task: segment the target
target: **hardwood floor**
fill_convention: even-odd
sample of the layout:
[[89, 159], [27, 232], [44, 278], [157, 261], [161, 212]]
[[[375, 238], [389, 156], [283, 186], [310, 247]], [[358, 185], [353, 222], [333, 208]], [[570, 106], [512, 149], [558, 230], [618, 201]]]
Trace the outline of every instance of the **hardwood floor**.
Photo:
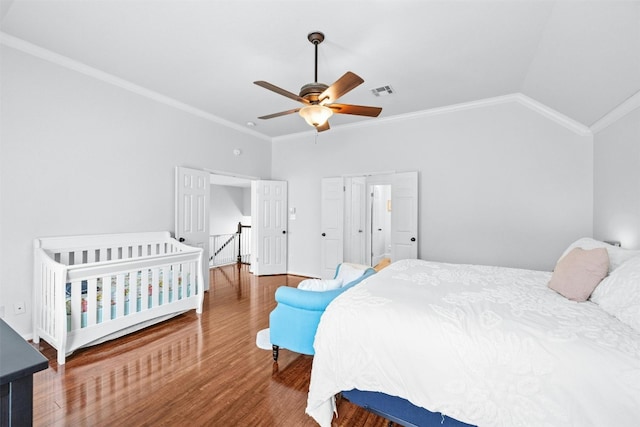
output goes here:
[[[295, 286], [304, 278], [293, 276], [278, 276], [256, 277], [248, 273], [247, 266], [238, 267], [234, 265], [211, 270], [211, 288], [205, 297], [203, 314], [199, 316], [192, 311], [139, 332], [96, 346], [77, 351], [68, 357], [65, 365], [57, 366], [55, 351], [42, 340], [37, 348], [49, 359], [49, 368], [34, 375], [34, 426], [41, 426], [277, 426], [316, 426], [315, 422], [304, 413], [313, 358], [281, 349], [278, 364], [273, 363], [270, 351], [257, 348], [255, 344], [256, 332], [268, 327], [268, 315], [275, 306], [274, 291], [281, 285]], [[387, 426], [385, 420], [343, 400], [338, 405], [339, 418], [334, 419], [333, 426]]]

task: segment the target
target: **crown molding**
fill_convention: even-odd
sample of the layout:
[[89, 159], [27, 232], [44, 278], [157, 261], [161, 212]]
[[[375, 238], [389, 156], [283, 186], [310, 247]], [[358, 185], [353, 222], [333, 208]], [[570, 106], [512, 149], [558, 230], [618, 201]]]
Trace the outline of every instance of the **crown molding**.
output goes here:
[[[580, 136], [593, 136], [592, 131], [586, 126], [531, 98], [521, 93], [515, 93], [506, 95], [425, 110], [387, 117], [336, 126], [331, 128], [331, 132], [338, 132], [350, 129], [363, 128], [375, 126], [381, 123], [389, 123], [399, 121], [432, 116], [510, 103], [517, 103], [555, 122]], [[315, 131], [309, 131], [275, 137], [272, 139], [274, 142], [315, 135]]]
[[593, 134], [590, 128], [583, 124], [535, 100], [521, 93], [517, 93], [513, 95], [516, 101], [545, 117], [570, 130], [580, 136], [592, 136]]
[[136, 94], [206, 120], [216, 123], [235, 130], [270, 142], [271, 138], [261, 133], [246, 128], [207, 112], [162, 94], [130, 82], [67, 57], [51, 51], [0, 31], [0, 43], [4, 45], [22, 52], [47, 61], [62, 67], [72, 70]]
[[[443, 114], [507, 103], [515, 100], [513, 95], [502, 96], [464, 103], [424, 110], [403, 114], [361, 121], [353, 123], [340, 125], [331, 127], [331, 132], [338, 132], [350, 129], [365, 128], [379, 125], [381, 123], [388, 123], [426, 117]], [[311, 130], [303, 132], [274, 137], [273, 142], [313, 135], [316, 133]]]
[[605, 129], [636, 109], [640, 108], [640, 91], [635, 93], [635, 94], [628, 98], [592, 125], [590, 130], [595, 134]]
[[[304, 137], [317, 137], [316, 132], [312, 130], [274, 137], [270, 137], [219, 117], [162, 94], [135, 84], [72, 59], [0, 31], [0, 43], [7, 46], [71, 70], [78, 72], [123, 89], [190, 114], [252, 136], [266, 141], [273, 142]], [[517, 93], [420, 111], [336, 126], [331, 128], [332, 132], [375, 126], [379, 124], [437, 115], [515, 102], [526, 107], [555, 122], [581, 136], [591, 136], [640, 106], [640, 91], [597, 122], [590, 128], [527, 96], [521, 93]]]

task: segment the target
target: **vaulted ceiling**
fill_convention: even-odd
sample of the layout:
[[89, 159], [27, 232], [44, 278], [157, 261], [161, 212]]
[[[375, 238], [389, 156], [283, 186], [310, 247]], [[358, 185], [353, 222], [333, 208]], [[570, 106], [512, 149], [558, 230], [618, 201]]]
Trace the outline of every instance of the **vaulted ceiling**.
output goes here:
[[[519, 92], [588, 127], [640, 90], [640, 1], [593, 0], [429, 1], [380, 0], [376, 1], [255, 1], [99, 0], [65, 1], [3, 0], [1, 28], [3, 44], [14, 47], [23, 45], [52, 52], [168, 98], [206, 116], [246, 129], [247, 122], [257, 123], [251, 130], [270, 138], [312, 130], [301, 118], [295, 114], [262, 121], [256, 117], [298, 107], [298, 103], [252, 84], [262, 79], [295, 93], [314, 80], [314, 49], [307, 39], [307, 33], [320, 29], [327, 37], [319, 47], [319, 81], [330, 84], [348, 70], [360, 75], [366, 82], [339, 99], [343, 103], [382, 106], [381, 119]], [[332, 127], [376, 119], [335, 114], [331, 119]], [[390, 84], [395, 93], [377, 98], [370, 90]]]

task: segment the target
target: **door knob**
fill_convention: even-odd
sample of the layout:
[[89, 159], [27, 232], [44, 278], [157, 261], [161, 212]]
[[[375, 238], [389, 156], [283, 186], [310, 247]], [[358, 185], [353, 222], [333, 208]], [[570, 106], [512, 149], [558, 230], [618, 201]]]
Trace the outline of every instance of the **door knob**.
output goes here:
[[326, 236], [326, 233], [323, 233], [321, 234], [323, 238], [324, 237]]
[[414, 238], [413, 236], [410, 240], [413, 242], [417, 241], [416, 240], [415, 236]]
[[177, 240], [180, 242], [184, 242], [186, 240], [182, 237], [181, 237]]
[[362, 230], [358, 230], [359, 233], [362, 233], [364, 231]]
[[284, 230], [283, 229], [282, 234], [286, 234], [286, 230]]

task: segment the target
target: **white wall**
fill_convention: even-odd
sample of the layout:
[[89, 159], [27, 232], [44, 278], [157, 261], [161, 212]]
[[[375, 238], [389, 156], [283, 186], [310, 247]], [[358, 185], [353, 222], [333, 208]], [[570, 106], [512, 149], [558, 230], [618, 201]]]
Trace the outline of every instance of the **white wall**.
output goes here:
[[560, 254], [574, 239], [592, 234], [593, 176], [593, 142], [591, 136], [580, 136], [518, 103], [512, 102], [468, 110], [382, 122], [374, 127], [339, 128], [318, 135], [317, 144], [313, 136], [277, 139], [273, 141], [272, 177], [289, 181], [289, 205], [297, 208], [296, 220], [289, 222], [289, 271], [301, 274], [318, 275], [320, 254], [320, 181], [322, 177], [381, 171], [419, 171], [419, 258], [439, 261], [488, 264], [551, 270]]
[[[425, 115], [393, 121], [381, 121], [375, 126], [336, 128], [317, 136], [283, 138], [269, 143], [3, 46], [2, 51], [2, 125], [0, 129], [0, 306], [5, 306], [5, 319], [25, 336], [31, 332], [32, 239], [42, 236], [159, 230], [173, 230], [173, 167], [181, 165], [289, 181], [289, 207], [297, 207], [296, 219], [289, 223], [289, 272], [319, 276], [320, 177], [383, 171], [419, 170], [420, 188], [419, 256], [425, 259], [546, 269], [551, 269], [560, 253], [572, 240], [593, 232], [593, 142], [591, 137], [581, 137], [515, 102], [435, 115]], [[25, 301], [28, 314], [13, 316], [13, 303]], [[242, 148], [243, 156], [233, 156], [232, 149]], [[623, 133], [637, 137], [637, 127]]]
[[[245, 225], [250, 225], [251, 206], [250, 205], [250, 188], [246, 188], [230, 186], [211, 185], [210, 212], [210, 235], [232, 234], [236, 232], [238, 222], [242, 222]], [[249, 206], [244, 205], [249, 202]]]
[[[34, 238], [44, 236], [167, 230], [174, 229], [174, 169], [176, 165], [227, 171], [250, 176], [270, 176], [271, 143], [164, 105], [95, 79], [3, 46], [1, 51], [2, 71], [2, 116], [0, 158], [0, 306], [5, 306], [5, 320], [24, 336], [31, 332], [32, 300], [32, 243]], [[17, 302], [26, 302], [27, 313], [14, 317], [12, 305]], [[243, 156], [232, 155], [233, 148], [241, 148]]]
[[640, 248], [640, 107], [636, 109], [595, 135], [594, 142], [594, 237], [601, 240], [609, 240], [620, 241], [623, 247], [635, 249]]

